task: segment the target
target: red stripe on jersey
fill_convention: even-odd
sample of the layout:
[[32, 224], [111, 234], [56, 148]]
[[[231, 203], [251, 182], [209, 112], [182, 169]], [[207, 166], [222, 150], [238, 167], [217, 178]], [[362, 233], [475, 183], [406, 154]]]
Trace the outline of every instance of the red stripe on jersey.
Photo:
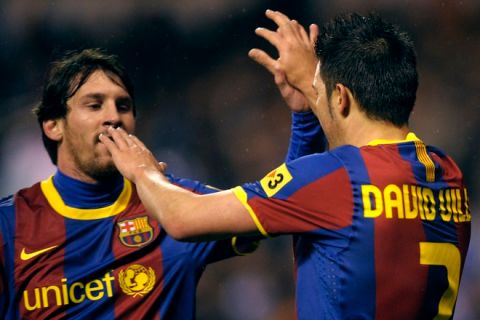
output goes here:
[[442, 180], [450, 186], [453, 187], [459, 187], [463, 183], [459, 180], [463, 176], [459, 168], [453, 160], [449, 156], [444, 157], [440, 157], [436, 154], [430, 152], [429, 155], [435, 163], [439, 164], [442, 169]]
[[[422, 302], [428, 274], [428, 267], [419, 264], [419, 242], [426, 241], [421, 219], [397, 219], [394, 212], [393, 218], [387, 218], [383, 215], [374, 219], [375, 223], [374, 232], [375, 242], [376, 305], [376, 319], [414, 319], [418, 316], [412, 312], [419, 310]], [[409, 162], [404, 160], [399, 153], [396, 145], [389, 145], [384, 147], [368, 148], [362, 148], [361, 152], [367, 168], [371, 183], [383, 190], [389, 184], [399, 181], [403, 184], [410, 184], [415, 185], [416, 181]], [[389, 152], [388, 157], [381, 156], [383, 152]]]
[[[115, 319], [152, 319], [159, 320], [160, 316], [159, 311], [161, 302], [159, 298], [163, 289], [163, 273], [162, 264], [158, 262], [162, 260], [161, 250], [158, 245], [151, 248], [152, 252], [136, 259], [134, 264], [124, 266], [120, 269], [113, 270], [113, 274], [115, 278], [115, 290], [120, 293], [115, 302]], [[138, 246], [129, 246], [123, 243], [120, 239], [120, 229], [117, 223], [126, 220], [132, 220], [148, 216], [144, 207], [141, 203], [135, 190], [133, 190], [131, 200], [125, 211], [119, 214], [115, 219], [116, 223], [115, 235], [112, 241], [112, 248], [115, 260], [122, 261], [122, 257], [129, 255], [138, 250]], [[159, 236], [159, 228], [156, 220], [148, 217], [148, 223], [153, 229], [152, 241], [144, 245], [153, 246], [151, 242]], [[156, 314], [148, 314], [147, 311], [156, 310]], [[155, 277], [154, 283], [151, 283], [153, 274]], [[138, 291], [134, 290], [136, 286], [141, 289]], [[152, 285], [153, 285], [149, 292], [147, 288]]]
[[[65, 316], [65, 312], [59, 312], [60, 308], [49, 308], [45, 305], [62, 305], [65, 298], [58, 280], [64, 278], [64, 251], [56, 248], [64, 246], [66, 235], [63, 217], [53, 211], [42, 193], [39, 182], [32, 187], [21, 191], [15, 197], [16, 217], [15, 258], [15, 284], [19, 291], [19, 300], [20, 318], [24, 318], [27, 313], [29, 318], [36, 319], [42, 319], [61, 318]], [[42, 291], [51, 286], [53, 283], [58, 284], [47, 291], [47, 299], [45, 300]]]
[[301, 187], [286, 200], [273, 198], [263, 199], [258, 197], [250, 199], [249, 203], [257, 215], [267, 232], [273, 234], [277, 233], [304, 232], [315, 230], [319, 228], [324, 228], [334, 230], [343, 228], [352, 224], [353, 200], [353, 193], [349, 177], [345, 169], [341, 168], [306, 185]]

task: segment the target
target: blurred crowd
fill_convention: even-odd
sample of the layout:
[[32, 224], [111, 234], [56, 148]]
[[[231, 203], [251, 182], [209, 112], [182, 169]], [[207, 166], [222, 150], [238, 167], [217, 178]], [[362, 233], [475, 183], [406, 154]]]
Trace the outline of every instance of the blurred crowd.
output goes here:
[[[3, 0], [0, 4], [0, 71], [0, 99], [2, 114], [0, 121], [0, 198], [48, 176], [54, 172], [42, 145], [38, 126], [30, 110], [38, 100], [48, 63], [66, 50], [91, 47], [103, 47], [118, 55], [128, 68], [135, 84], [138, 115], [137, 135], [153, 150], [157, 158], [168, 163], [170, 172], [178, 176], [193, 178], [223, 188], [259, 178], [282, 162], [286, 153], [290, 127], [290, 114], [280, 97], [269, 73], [246, 56], [250, 48], [259, 47], [275, 54], [267, 43], [253, 34], [256, 27], [275, 27], [263, 15], [267, 8], [282, 11], [306, 26], [311, 23], [321, 23], [339, 13], [353, 11], [362, 13], [377, 12], [412, 34], [417, 49], [420, 80], [416, 106], [411, 122], [411, 129], [427, 143], [438, 146], [453, 156], [465, 174], [473, 217], [472, 238], [456, 309], [456, 319], [480, 319], [480, 223], [476, 220], [480, 198], [480, 91], [478, 87], [480, 80], [480, 1], [406, 0], [330, 0], [240, 0], [236, 1], [214, 0], [57, 1]], [[294, 305], [293, 274], [291, 244], [287, 236], [263, 242], [256, 254], [214, 264], [206, 270], [198, 291], [198, 319], [292, 319]]]

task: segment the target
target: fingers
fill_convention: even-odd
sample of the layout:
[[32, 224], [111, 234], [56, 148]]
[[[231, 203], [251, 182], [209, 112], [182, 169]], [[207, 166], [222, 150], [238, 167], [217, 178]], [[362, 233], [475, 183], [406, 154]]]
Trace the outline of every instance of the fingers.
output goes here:
[[148, 150], [144, 143], [137, 138], [137, 137], [133, 135], [129, 135], [128, 137], [132, 144], [132, 145], [136, 145], [138, 147], [142, 150]]
[[281, 39], [278, 33], [279, 32], [272, 31], [265, 28], [260, 27], [255, 29], [255, 34], [262, 37], [273, 45], [273, 46], [278, 47], [281, 41]]
[[276, 64], [276, 60], [270, 57], [267, 53], [262, 50], [258, 49], [251, 49], [248, 54], [249, 57], [266, 68], [267, 70], [273, 74], [275, 73]]
[[123, 150], [131, 146], [131, 142], [128, 141], [128, 135], [123, 129], [119, 127], [115, 128], [110, 126], [107, 130], [111, 136], [111, 138], [114, 142], [118, 148], [118, 149]]
[[311, 24], [309, 27], [309, 36], [310, 44], [311, 44], [313, 48], [315, 48], [319, 33], [319, 29], [318, 25], [314, 24]]
[[275, 72], [274, 73], [274, 80], [281, 92], [284, 87], [289, 86], [284, 72], [281, 72], [277, 71]]
[[106, 146], [110, 153], [114, 153], [114, 152], [118, 151], [118, 148], [114, 141], [113, 141], [106, 135], [102, 133], [99, 136], [99, 140]]
[[314, 44], [318, 36], [318, 28], [315, 24], [310, 27], [310, 34], [307, 33], [304, 27], [295, 20], [290, 20], [287, 16], [282, 13], [277, 11], [267, 10], [265, 15], [272, 20], [278, 25], [278, 29], [275, 32], [264, 28], [256, 28], [255, 33], [265, 39], [278, 49], [280, 50], [282, 45], [286, 44], [286, 39], [297, 39], [302, 42], [307, 43]]
[[274, 21], [278, 26], [281, 26], [289, 22], [290, 20], [286, 15], [278, 11], [274, 11], [269, 9], [267, 10], [266, 11], [266, 16], [270, 19]]

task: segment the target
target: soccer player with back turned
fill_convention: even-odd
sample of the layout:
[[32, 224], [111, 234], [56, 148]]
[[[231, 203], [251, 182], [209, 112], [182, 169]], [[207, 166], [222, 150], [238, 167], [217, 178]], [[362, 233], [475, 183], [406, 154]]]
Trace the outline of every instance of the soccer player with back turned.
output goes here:
[[159, 165], [145, 146], [136, 137], [127, 135], [123, 130], [109, 129], [110, 137], [104, 135], [99, 138], [108, 147], [119, 170], [136, 184], [141, 200], [174, 238], [182, 239], [240, 234], [293, 235], [297, 281], [296, 300], [298, 319], [451, 319], [453, 315], [462, 272], [470, 238], [471, 217], [467, 192], [460, 169], [449, 156], [437, 148], [428, 146], [408, 129], [408, 120], [414, 105], [418, 83], [414, 47], [407, 34], [377, 16], [343, 15], [326, 24], [321, 30], [317, 45], [317, 57], [313, 54], [305, 29], [279, 12], [267, 11], [267, 16], [279, 26], [276, 31], [259, 28], [256, 32], [277, 48], [280, 59], [273, 59], [260, 49], [250, 51], [251, 56], [270, 70], [280, 70], [285, 73], [288, 81], [306, 96], [324, 131], [329, 144], [329, 150], [286, 162], [260, 180], [211, 195], [193, 195], [174, 186], [166, 180]]

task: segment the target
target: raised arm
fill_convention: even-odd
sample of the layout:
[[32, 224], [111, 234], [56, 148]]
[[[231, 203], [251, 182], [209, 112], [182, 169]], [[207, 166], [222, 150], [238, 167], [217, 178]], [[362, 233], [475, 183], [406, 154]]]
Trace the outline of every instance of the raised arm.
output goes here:
[[153, 215], [173, 238], [184, 240], [202, 240], [223, 238], [238, 234], [258, 234], [256, 225], [245, 208], [232, 192], [228, 190], [206, 195], [198, 195], [171, 184], [163, 173], [165, 168], [163, 164], [159, 164], [152, 154], [139, 139], [128, 134], [124, 130], [109, 128], [110, 137], [101, 134], [100, 139], [106, 146], [110, 152], [117, 168], [126, 178], [136, 184], [137, 191], [148, 212]]

